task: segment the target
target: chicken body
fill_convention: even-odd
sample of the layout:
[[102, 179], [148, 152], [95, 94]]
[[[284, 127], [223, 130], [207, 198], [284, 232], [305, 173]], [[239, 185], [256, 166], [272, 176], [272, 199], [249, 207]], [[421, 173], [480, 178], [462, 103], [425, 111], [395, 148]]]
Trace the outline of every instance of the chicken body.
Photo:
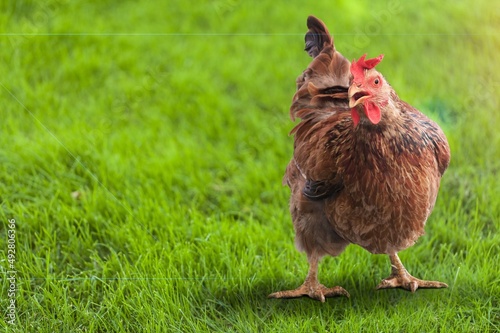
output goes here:
[[269, 297], [284, 298], [307, 296], [323, 301], [328, 297], [349, 294], [341, 287], [327, 288], [317, 281], [317, 264], [323, 255], [337, 256], [351, 243], [359, 245], [372, 253], [389, 254], [392, 266], [392, 275], [380, 283], [378, 288], [400, 287], [414, 292], [418, 287], [431, 288], [447, 287], [443, 282], [423, 281], [410, 276], [397, 256], [398, 252], [411, 246], [424, 232], [425, 223], [435, 204], [441, 177], [449, 164], [450, 154], [446, 138], [440, 127], [417, 110], [401, 100], [379, 72], [372, 68], [382, 59], [358, 60], [358, 68], [336, 51], [328, 31], [322, 22], [309, 16], [305, 48], [314, 59], [297, 81], [297, 89], [291, 108], [291, 116], [301, 118], [301, 122], [291, 131], [294, 136], [294, 155], [286, 170], [284, 181], [291, 189], [290, 210], [295, 230], [297, 248], [306, 252], [310, 265], [309, 273], [303, 285], [297, 289], [274, 293]]

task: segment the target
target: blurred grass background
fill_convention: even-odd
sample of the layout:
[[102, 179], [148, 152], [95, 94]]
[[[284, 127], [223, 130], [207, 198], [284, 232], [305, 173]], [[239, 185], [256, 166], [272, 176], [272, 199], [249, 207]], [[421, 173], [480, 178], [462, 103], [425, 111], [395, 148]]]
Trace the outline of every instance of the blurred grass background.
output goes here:
[[[2, 112], [0, 143], [1, 271], [5, 275], [7, 268], [7, 219], [16, 219], [17, 325], [8, 325], [4, 314], [0, 322], [8, 331], [45, 332], [197, 332], [204, 331], [245, 332], [270, 331], [431, 332], [493, 332], [500, 329], [499, 231], [500, 219], [500, 168], [499, 99], [500, 3], [484, 1], [397, 1], [283, 1], [245, 2], [237, 0], [196, 1], [128, 1], [10, 0], [0, 3], [0, 93]], [[299, 286], [308, 271], [305, 256], [294, 249], [292, 225], [287, 210], [289, 190], [281, 186], [281, 177], [293, 150], [288, 110], [295, 87], [295, 79], [311, 60], [303, 50], [306, 17], [311, 14], [322, 18], [335, 38], [336, 48], [348, 58], [386, 54], [379, 68], [401, 97], [435, 119], [446, 131], [452, 150], [452, 164], [443, 179], [440, 195], [424, 237], [400, 256], [410, 272], [419, 277], [447, 281], [451, 287], [445, 290], [419, 290], [415, 295], [400, 290], [374, 291], [376, 284], [389, 273], [389, 262], [385, 256], [374, 256], [353, 245], [338, 258], [326, 258], [320, 266], [320, 280], [327, 285], [343, 285], [351, 294], [351, 299], [330, 299], [324, 304], [306, 299], [283, 301], [265, 299], [271, 291]], [[3, 277], [0, 313], [7, 314], [7, 281]]]

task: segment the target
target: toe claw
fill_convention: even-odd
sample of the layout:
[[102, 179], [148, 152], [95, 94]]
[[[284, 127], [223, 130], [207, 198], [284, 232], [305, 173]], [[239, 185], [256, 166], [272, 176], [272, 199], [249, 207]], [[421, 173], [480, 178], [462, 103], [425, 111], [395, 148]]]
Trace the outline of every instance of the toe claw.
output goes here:
[[412, 293], [414, 293], [418, 288], [418, 283], [415, 281], [411, 281], [409, 285], [409, 288]]
[[269, 298], [279, 298], [277, 296], [277, 292], [275, 292], [270, 294], [266, 297]]
[[350, 294], [343, 288], [339, 286], [337, 286], [326, 290], [325, 294], [325, 298], [326, 297], [344, 296], [348, 298], [350, 297]]
[[389, 288], [391, 287], [389, 283], [385, 278], [384, 280], [383, 280], [376, 286], [376, 290], [384, 289]]
[[323, 303], [325, 303], [325, 296], [321, 293], [319, 294], [314, 295], [309, 295], [310, 297], [319, 301]]

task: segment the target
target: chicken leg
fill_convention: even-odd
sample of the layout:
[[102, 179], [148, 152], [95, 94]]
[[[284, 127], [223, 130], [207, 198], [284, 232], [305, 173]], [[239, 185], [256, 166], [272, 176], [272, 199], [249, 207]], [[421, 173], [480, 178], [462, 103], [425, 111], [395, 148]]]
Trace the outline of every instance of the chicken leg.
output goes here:
[[392, 272], [390, 276], [382, 281], [375, 289], [401, 288], [414, 292], [419, 288], [445, 288], [449, 286], [445, 283], [436, 281], [427, 281], [418, 279], [410, 275], [403, 265], [397, 254], [389, 255], [390, 259], [392, 268]]
[[326, 297], [344, 296], [349, 297], [349, 293], [343, 288], [339, 286], [328, 288], [318, 282], [317, 275], [319, 257], [316, 255], [308, 255], [309, 271], [304, 283], [296, 289], [292, 290], [280, 291], [270, 294], [267, 298], [296, 298], [306, 296], [324, 302]]

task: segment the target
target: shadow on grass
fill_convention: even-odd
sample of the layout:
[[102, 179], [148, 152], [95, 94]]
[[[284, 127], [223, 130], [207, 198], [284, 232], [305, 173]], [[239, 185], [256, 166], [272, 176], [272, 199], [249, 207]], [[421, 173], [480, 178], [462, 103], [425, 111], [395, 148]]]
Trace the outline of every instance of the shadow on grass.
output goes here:
[[350, 316], [362, 316], [378, 312], [391, 312], [403, 308], [411, 308], [424, 311], [430, 307], [437, 308], [447, 303], [454, 304], [463, 301], [458, 293], [453, 293], [451, 289], [420, 289], [415, 293], [400, 289], [374, 290], [378, 282], [372, 279], [364, 279], [361, 275], [359, 280], [340, 283], [350, 294], [350, 298], [342, 297], [328, 298], [325, 303], [305, 297], [292, 299], [268, 299], [267, 295], [278, 290], [298, 287], [302, 282], [301, 280], [287, 281], [277, 286], [275, 280], [264, 279], [245, 285], [236, 284], [230, 287], [215, 287], [207, 290], [207, 298], [204, 302], [205, 311], [208, 307], [216, 317], [233, 318], [243, 316], [247, 316], [251, 313], [260, 319], [270, 319], [278, 317], [289, 316], [308, 318], [312, 316], [330, 315], [335, 316], [338, 320]]
[[215, 287], [208, 291], [215, 302], [227, 310], [234, 311], [250, 308], [260, 309], [271, 308], [280, 308], [281, 311], [295, 311], [299, 308], [305, 309], [310, 308], [328, 308], [337, 306], [348, 307], [356, 304], [356, 300], [362, 300], [374, 304], [387, 298], [387, 296], [383, 296], [383, 292], [375, 290], [375, 285], [369, 281], [361, 281], [357, 286], [350, 283], [340, 284], [350, 292], [351, 297], [338, 297], [328, 298], [324, 304], [316, 300], [306, 297], [290, 299], [269, 299], [267, 296], [273, 292], [281, 290], [297, 288], [304, 281], [300, 280], [287, 281], [279, 280], [284, 282], [277, 285], [276, 280], [262, 279], [246, 285], [240, 285], [236, 284], [230, 287]]
[[[492, 291], [475, 281], [468, 280], [454, 284], [449, 280], [450, 287], [443, 289], [419, 289], [414, 293], [400, 289], [375, 290], [379, 279], [365, 274], [354, 274], [350, 277], [338, 276], [335, 281], [350, 293], [350, 298], [342, 297], [328, 298], [324, 303], [305, 297], [293, 299], [267, 299], [270, 293], [284, 289], [297, 287], [303, 282], [301, 277], [263, 276], [252, 279], [239, 278], [232, 283], [225, 281], [219, 281], [203, 286], [201, 292], [193, 302], [197, 306], [191, 307], [191, 318], [202, 322], [215, 331], [278, 331], [309, 327], [309, 322], [318, 325], [313, 331], [335, 331], [340, 328], [349, 328], [360, 329], [373, 322], [379, 323], [389, 331], [397, 330], [408, 331], [424, 322], [431, 327], [440, 327], [444, 329], [449, 325], [460, 325], [455, 322], [458, 317], [464, 320], [473, 316], [487, 327], [488, 318], [484, 318], [489, 309], [496, 305]], [[326, 278], [321, 281], [328, 286], [332, 286], [330, 279]], [[412, 318], [420, 318], [418, 324], [413, 323]]]

